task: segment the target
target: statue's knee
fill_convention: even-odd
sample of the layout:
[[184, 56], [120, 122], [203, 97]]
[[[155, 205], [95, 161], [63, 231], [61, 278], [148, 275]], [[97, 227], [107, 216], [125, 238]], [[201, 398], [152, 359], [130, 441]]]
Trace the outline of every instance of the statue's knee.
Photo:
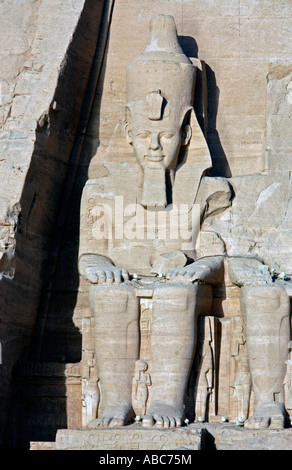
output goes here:
[[243, 311], [252, 311], [259, 314], [274, 314], [278, 311], [284, 312], [289, 312], [290, 304], [289, 298], [284, 288], [279, 286], [263, 285], [256, 286], [245, 286], [241, 288], [241, 307]]
[[135, 294], [135, 291], [127, 286], [122, 285], [95, 285], [91, 286], [90, 293], [90, 300], [91, 308], [95, 314], [101, 311], [113, 314], [120, 314], [129, 310], [133, 308], [137, 308], [138, 301]]
[[163, 306], [169, 310], [184, 311], [188, 310], [190, 306], [192, 306], [196, 304], [197, 290], [198, 290], [197, 286], [190, 283], [166, 283], [154, 289], [153, 298], [153, 304], [158, 305]]
[[154, 291], [154, 296], [158, 298], [158, 297], [165, 298], [169, 295], [169, 292], [172, 292], [176, 297], [176, 295], [180, 296], [187, 297], [196, 293], [198, 289], [198, 285], [188, 282], [165, 282], [167, 283], [162, 283], [155, 288]]
[[213, 301], [213, 291], [211, 286], [206, 284], [199, 284], [198, 286], [197, 284], [196, 301], [196, 316], [200, 315], [207, 316], [211, 314], [212, 307]]

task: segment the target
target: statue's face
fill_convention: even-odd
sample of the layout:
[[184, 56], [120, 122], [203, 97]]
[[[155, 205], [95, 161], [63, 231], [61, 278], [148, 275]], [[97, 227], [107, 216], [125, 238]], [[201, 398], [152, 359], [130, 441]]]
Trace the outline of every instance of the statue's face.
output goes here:
[[156, 121], [150, 120], [147, 116], [139, 115], [133, 115], [132, 122], [127, 131], [128, 140], [133, 146], [134, 152], [137, 159], [143, 169], [146, 165], [154, 168], [158, 166], [163, 166], [165, 170], [175, 168], [178, 156], [181, 146], [186, 144], [186, 140], [190, 138], [185, 134], [188, 134], [189, 126], [185, 126], [183, 130], [177, 124], [177, 120], [168, 118]]

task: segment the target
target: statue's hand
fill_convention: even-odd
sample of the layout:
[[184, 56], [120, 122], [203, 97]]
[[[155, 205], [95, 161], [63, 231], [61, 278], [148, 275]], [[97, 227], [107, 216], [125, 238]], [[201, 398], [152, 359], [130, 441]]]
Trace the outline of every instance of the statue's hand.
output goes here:
[[200, 266], [196, 266], [195, 263], [184, 267], [171, 270], [167, 275], [167, 279], [172, 280], [192, 282], [208, 282], [208, 278], [210, 277], [211, 273], [211, 269], [207, 266], [204, 267]]
[[245, 286], [262, 285], [273, 284], [273, 280], [271, 275], [269, 271], [262, 269], [266, 266], [261, 263], [261, 261], [255, 258], [247, 258], [235, 257], [229, 259], [228, 263], [229, 269], [229, 276], [232, 283], [239, 286]]
[[213, 257], [208, 257], [202, 258], [184, 267], [176, 268], [169, 271], [167, 275], [167, 279], [185, 282], [202, 282], [210, 284], [216, 284], [222, 281], [224, 272], [223, 267], [223, 256], [215, 256]]
[[110, 259], [106, 257], [101, 255], [91, 254], [85, 254], [80, 257], [79, 262], [79, 271], [82, 276], [92, 284], [102, 284], [106, 283], [110, 284], [115, 283], [120, 283], [125, 280], [129, 280], [129, 275], [127, 270], [116, 267]]
[[237, 273], [237, 276], [235, 281], [233, 281], [236, 285], [243, 286], [264, 285], [273, 284], [273, 282], [271, 276], [268, 272], [266, 273], [260, 273], [259, 271], [252, 269], [247, 269], [246, 271]]
[[108, 267], [90, 267], [86, 269], [85, 276], [88, 281], [93, 284], [102, 284], [106, 283], [110, 284], [115, 283], [120, 283], [125, 280], [129, 280], [129, 274], [127, 270], [119, 268], [114, 266]]

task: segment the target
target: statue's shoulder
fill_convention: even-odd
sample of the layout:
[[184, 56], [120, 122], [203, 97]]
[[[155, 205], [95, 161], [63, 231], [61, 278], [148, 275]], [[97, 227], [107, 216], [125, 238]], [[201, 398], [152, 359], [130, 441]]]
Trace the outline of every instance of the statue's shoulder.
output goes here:
[[234, 191], [232, 186], [228, 178], [220, 177], [204, 176], [201, 180], [196, 199], [196, 203], [206, 206], [206, 211], [205, 215], [208, 216], [226, 209], [232, 205], [232, 201], [234, 196]]
[[200, 188], [202, 188], [205, 192], [205, 193], [210, 195], [218, 191], [228, 193], [228, 194], [232, 192], [232, 188], [231, 179], [225, 177], [213, 176], [206, 175], [202, 177], [200, 184]]
[[91, 205], [101, 204], [104, 202], [108, 202], [108, 197], [107, 197], [110, 193], [110, 186], [111, 188], [110, 179], [111, 179], [106, 168], [104, 166], [104, 171], [100, 171], [99, 176], [90, 178], [87, 180], [83, 188], [82, 195], [82, 205], [88, 205], [93, 206]]
[[108, 171], [106, 167], [101, 167], [101, 171], [97, 175], [96, 173], [96, 177], [92, 177], [87, 180], [84, 187], [83, 192], [92, 192], [90, 191], [101, 193], [99, 192], [104, 192], [104, 189], [109, 186], [110, 182], [110, 176]]

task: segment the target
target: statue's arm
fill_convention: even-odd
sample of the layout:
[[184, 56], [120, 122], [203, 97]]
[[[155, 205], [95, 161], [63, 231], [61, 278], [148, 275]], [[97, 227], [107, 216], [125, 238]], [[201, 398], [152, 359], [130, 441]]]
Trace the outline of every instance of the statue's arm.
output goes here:
[[87, 280], [91, 283], [95, 284], [108, 283], [119, 283], [130, 278], [127, 270], [116, 267], [112, 261], [105, 256], [100, 255], [96, 254], [87, 253], [80, 256], [78, 265], [80, 274]]
[[113, 266], [113, 264], [111, 260], [105, 256], [92, 253], [84, 253], [86, 254], [81, 254], [78, 265], [80, 274], [84, 276], [86, 276], [87, 271], [94, 268], [109, 266]]
[[197, 251], [198, 259], [192, 263], [182, 267], [170, 270], [167, 276], [170, 280], [176, 278], [179, 280], [185, 280], [189, 282], [202, 282], [214, 285], [223, 281], [224, 275], [224, 260], [226, 256], [225, 244], [218, 234], [212, 231], [202, 231], [200, 235], [200, 240], [199, 249], [195, 250]]
[[228, 260], [228, 269], [229, 277], [232, 283], [239, 286], [250, 285], [264, 285], [272, 282], [271, 273], [267, 270], [263, 269], [264, 266], [261, 260], [256, 258], [230, 257]]
[[147, 378], [146, 385], [149, 385], [150, 387], [151, 383], [151, 379], [149, 374], [147, 374]]
[[209, 257], [201, 258], [190, 265], [190, 269], [194, 268], [195, 272], [193, 276], [193, 282], [198, 280], [199, 281], [203, 281], [209, 284], [216, 284], [222, 281], [224, 276], [224, 256], [211, 256]]

